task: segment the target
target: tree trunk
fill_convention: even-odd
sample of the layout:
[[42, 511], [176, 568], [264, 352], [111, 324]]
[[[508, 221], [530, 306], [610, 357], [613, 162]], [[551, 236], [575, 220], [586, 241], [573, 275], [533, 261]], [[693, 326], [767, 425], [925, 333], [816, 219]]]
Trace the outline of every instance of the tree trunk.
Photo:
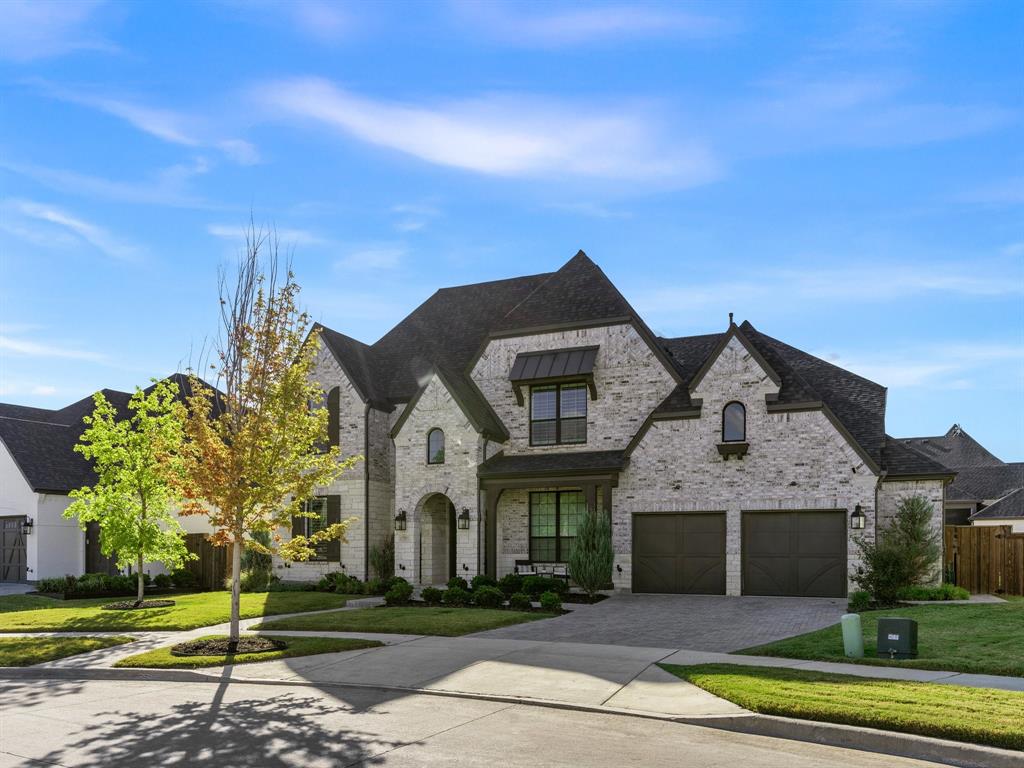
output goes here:
[[141, 604], [143, 600], [144, 596], [143, 560], [143, 555], [140, 549], [137, 558], [137, 602]]
[[234, 644], [238, 642], [240, 634], [239, 628], [240, 614], [240, 577], [242, 544], [240, 538], [236, 533], [232, 546], [232, 571], [231, 594], [231, 612], [229, 636], [229, 642]]

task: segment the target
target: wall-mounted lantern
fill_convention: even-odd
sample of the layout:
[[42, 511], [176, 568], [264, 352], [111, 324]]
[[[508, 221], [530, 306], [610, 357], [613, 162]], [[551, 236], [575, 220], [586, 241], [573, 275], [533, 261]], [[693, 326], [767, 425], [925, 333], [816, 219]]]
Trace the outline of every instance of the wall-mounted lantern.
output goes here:
[[458, 529], [463, 530], [468, 530], [470, 527], [470, 510], [465, 506], [457, 519]]
[[21, 531], [22, 535], [30, 535], [33, 531], [34, 526], [34, 522], [31, 518], [27, 517], [23, 523], [22, 522]]
[[866, 522], [866, 516], [863, 511], [861, 505], [857, 503], [851, 515], [850, 520], [851, 529], [860, 530], [865, 528]]
[[407, 515], [405, 510], [403, 509], [395, 516], [394, 523], [394, 527], [396, 531], [405, 531], [407, 527]]

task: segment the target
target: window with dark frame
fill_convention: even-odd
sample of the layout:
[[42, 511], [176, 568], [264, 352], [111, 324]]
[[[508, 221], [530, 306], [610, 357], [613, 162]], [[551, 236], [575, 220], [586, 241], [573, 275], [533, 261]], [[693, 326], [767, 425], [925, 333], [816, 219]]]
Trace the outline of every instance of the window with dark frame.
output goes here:
[[443, 464], [445, 460], [445, 445], [444, 432], [439, 428], [434, 428], [428, 432], [427, 441], [427, 464]]
[[[308, 537], [324, 529], [327, 522], [327, 496], [318, 496], [303, 502], [302, 509], [304, 513], [316, 513], [317, 517], [305, 517], [299, 518], [303, 536]], [[316, 546], [316, 555], [310, 558], [311, 561], [325, 561], [328, 541]]]
[[568, 383], [564, 384], [540, 385], [531, 386], [530, 437], [530, 445], [582, 444], [587, 442], [587, 411], [588, 389], [586, 383]]
[[531, 562], [567, 562], [578, 527], [586, 512], [586, 501], [582, 491], [546, 491], [530, 493], [529, 524], [530, 535], [529, 550]]
[[722, 421], [722, 442], [746, 442], [745, 425], [745, 407], [740, 402], [729, 402], [723, 410]]

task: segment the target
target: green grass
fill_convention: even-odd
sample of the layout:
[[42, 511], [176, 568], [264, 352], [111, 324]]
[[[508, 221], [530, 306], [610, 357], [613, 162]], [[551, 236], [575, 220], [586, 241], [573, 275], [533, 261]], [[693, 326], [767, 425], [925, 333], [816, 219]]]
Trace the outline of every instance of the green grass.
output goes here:
[[[269, 661], [286, 658], [361, 649], [381, 646], [383, 644], [374, 640], [329, 638], [276, 636], [274, 639], [285, 641], [289, 646], [283, 650], [260, 653], [247, 653], [232, 655], [179, 657], [171, 655], [171, 647], [160, 648], [120, 660], [113, 666], [125, 668], [180, 668], [189, 669]], [[211, 635], [199, 639], [215, 639], [223, 636]]]
[[[31, 596], [10, 596], [0, 598], [0, 632], [69, 631], [185, 630], [227, 622], [230, 617], [230, 593], [220, 591], [171, 596], [176, 604], [171, 607], [124, 611], [103, 610], [101, 606], [116, 601], [120, 598], [106, 598], [66, 601]], [[306, 592], [273, 592], [241, 594], [241, 617], [246, 618], [344, 607], [347, 596], [330, 593]], [[12, 611], [7, 605], [18, 606]], [[27, 603], [26, 597], [34, 598]]]
[[382, 607], [283, 619], [263, 623], [257, 628], [271, 630], [342, 631], [429, 635], [457, 636], [551, 617], [553, 614], [538, 613], [496, 609], [439, 607]]
[[1024, 693], [980, 688], [864, 678], [803, 670], [719, 664], [681, 666], [660, 665], [671, 673], [711, 693], [752, 711], [765, 714], [868, 727], [1013, 749], [1024, 749]]
[[[856, 663], [872, 665], [914, 667], [926, 669], [1024, 677], [1024, 600], [1015, 600], [1002, 604], [948, 605], [935, 604], [861, 613], [866, 659], [849, 659], [844, 656], [840, 625], [835, 625], [818, 631], [739, 651], [742, 654]], [[916, 659], [901, 661], [873, 658], [876, 651], [877, 618], [891, 616], [910, 618], [918, 622], [919, 654]]]
[[134, 638], [119, 636], [105, 637], [15, 637], [0, 638], [0, 667], [21, 667], [55, 660], [78, 654], [131, 642]]

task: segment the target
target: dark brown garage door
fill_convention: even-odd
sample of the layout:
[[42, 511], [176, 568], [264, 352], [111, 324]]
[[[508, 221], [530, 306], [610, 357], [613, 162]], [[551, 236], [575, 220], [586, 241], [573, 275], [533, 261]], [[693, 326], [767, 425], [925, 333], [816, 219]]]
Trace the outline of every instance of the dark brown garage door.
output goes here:
[[742, 594], [819, 597], [843, 597], [847, 590], [846, 513], [842, 511], [744, 512], [742, 520]]
[[636, 514], [633, 518], [633, 591], [652, 593], [725, 594], [725, 559], [726, 525], [724, 513], [698, 513], [694, 514]]
[[26, 580], [27, 572], [26, 544], [22, 528], [26, 520], [25, 516], [14, 516], [10, 517], [0, 517], [0, 582], [22, 582]]

